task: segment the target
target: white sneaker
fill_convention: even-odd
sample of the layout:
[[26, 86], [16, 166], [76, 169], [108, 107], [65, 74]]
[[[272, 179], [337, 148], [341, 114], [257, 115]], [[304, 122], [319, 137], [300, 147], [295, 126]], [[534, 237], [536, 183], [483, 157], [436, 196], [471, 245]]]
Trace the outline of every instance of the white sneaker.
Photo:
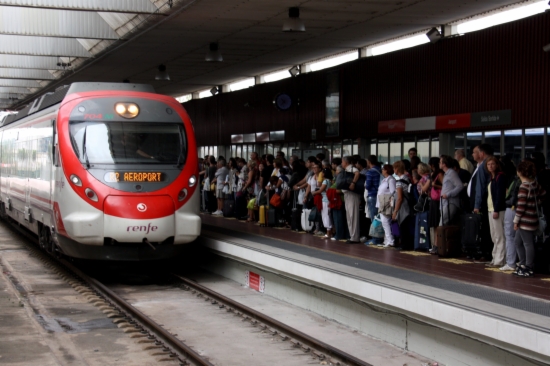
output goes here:
[[506, 264], [502, 267], [498, 269], [501, 271], [513, 271], [516, 269], [512, 267], [507, 264]]
[[394, 247], [394, 244], [384, 244], [383, 247], [386, 248], [390, 247]]
[[218, 211], [213, 212], [212, 215], [217, 215], [215, 216], [223, 215], [223, 212], [218, 210]]

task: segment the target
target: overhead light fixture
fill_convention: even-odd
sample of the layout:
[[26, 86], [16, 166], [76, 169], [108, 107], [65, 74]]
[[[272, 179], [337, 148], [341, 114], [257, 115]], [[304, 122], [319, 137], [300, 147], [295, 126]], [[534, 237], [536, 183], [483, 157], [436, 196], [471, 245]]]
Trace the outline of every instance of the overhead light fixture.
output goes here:
[[219, 88], [217, 87], [213, 87], [210, 91], [210, 93], [214, 96], [218, 94], [219, 92]]
[[292, 77], [295, 77], [300, 74], [300, 66], [298, 65], [296, 65], [289, 69], [289, 73], [290, 73]]
[[429, 31], [426, 34], [431, 43], [435, 43], [441, 39], [442, 37], [442, 36], [438, 29], [434, 27]]
[[223, 58], [220, 51], [219, 50], [219, 44], [216, 42], [211, 42], [209, 46], [209, 50], [206, 55], [205, 60], [208, 62], [222, 62]]
[[305, 26], [303, 22], [299, 17], [299, 8], [297, 7], [292, 7], [290, 8], [289, 9], [289, 18], [284, 21], [282, 29], [283, 32], [304, 32], [305, 30]]
[[550, 44], [546, 44], [548, 45], [543, 46], [543, 51], [546, 52], [550, 52]]
[[163, 64], [162, 64], [158, 66], [158, 72], [155, 77], [155, 80], [168, 81], [170, 81], [170, 77], [166, 70], [166, 66]]

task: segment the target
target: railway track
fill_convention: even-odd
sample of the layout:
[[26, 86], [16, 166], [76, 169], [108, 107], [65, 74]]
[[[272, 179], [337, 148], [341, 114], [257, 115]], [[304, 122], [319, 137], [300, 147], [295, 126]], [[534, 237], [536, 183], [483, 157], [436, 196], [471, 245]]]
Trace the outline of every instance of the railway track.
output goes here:
[[[173, 334], [147, 314], [134, 306], [121, 295], [93, 277], [89, 276], [64, 258], [56, 258], [41, 251], [37, 245], [29, 246], [30, 250], [43, 257], [45, 262], [50, 262], [49, 266], [60, 266], [56, 271], [74, 288], [107, 315], [116, 325], [134, 338], [140, 343], [148, 344], [149, 349], [163, 361], [173, 361], [183, 365], [212, 365], [217, 364], [192, 348], [198, 348], [190, 346]], [[189, 279], [176, 274], [171, 274], [172, 288], [176, 287], [201, 300], [205, 304], [217, 307], [220, 314], [231, 314], [241, 320], [240, 324], [244, 324], [251, 327], [283, 344], [287, 344], [289, 348], [308, 357], [308, 363], [315, 363], [325, 365], [340, 365], [367, 366], [371, 365], [353, 356], [255, 310], [239, 303]], [[37, 239], [24, 230], [17, 228], [19, 232], [36, 243]], [[229, 342], [240, 341], [229, 336]]]

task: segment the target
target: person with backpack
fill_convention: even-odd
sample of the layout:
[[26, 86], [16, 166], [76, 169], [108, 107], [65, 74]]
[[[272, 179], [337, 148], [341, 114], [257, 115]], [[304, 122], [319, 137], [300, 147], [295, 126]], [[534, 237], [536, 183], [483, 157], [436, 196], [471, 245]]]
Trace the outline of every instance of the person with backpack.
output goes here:
[[493, 242], [492, 261], [486, 266], [499, 268], [504, 265], [505, 261], [506, 245], [504, 231], [504, 221], [506, 209], [506, 179], [501, 169], [498, 159], [493, 156], [489, 156], [485, 162], [485, 168], [489, 173], [491, 177], [487, 189], [488, 194], [487, 201], [489, 226], [490, 230], [491, 238]]
[[514, 219], [515, 241], [517, 252], [519, 259], [519, 264], [516, 268], [514, 274], [521, 277], [533, 277], [535, 250], [534, 243], [535, 233], [539, 227], [539, 217], [540, 205], [545, 198], [546, 192], [539, 183], [535, 180], [536, 174], [535, 165], [529, 161], [522, 161], [517, 168], [517, 173], [522, 183], [519, 188], [518, 195], [518, 200], [516, 210], [516, 215]]

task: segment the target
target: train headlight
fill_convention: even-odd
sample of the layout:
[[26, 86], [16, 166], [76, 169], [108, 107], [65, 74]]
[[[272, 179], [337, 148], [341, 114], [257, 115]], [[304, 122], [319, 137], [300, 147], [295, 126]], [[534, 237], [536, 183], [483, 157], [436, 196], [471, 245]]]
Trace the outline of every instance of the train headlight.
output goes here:
[[116, 113], [125, 118], [136, 118], [140, 111], [138, 105], [134, 103], [124, 103], [120, 102], [115, 105], [115, 109]]
[[92, 190], [88, 188], [86, 188], [85, 191], [86, 195], [89, 199], [93, 201], [98, 202], [98, 198], [95, 192]]
[[196, 175], [195, 177], [194, 175], [190, 177], [189, 180], [189, 186], [192, 187], [196, 184], [197, 180]]
[[70, 176], [70, 178], [71, 182], [77, 186], [82, 186], [82, 183], [79, 177], [73, 174], [73, 175]]
[[186, 188], [185, 190], [185, 188], [181, 190], [178, 195], [178, 199], [179, 201], [183, 201], [186, 197], [188, 193]]

